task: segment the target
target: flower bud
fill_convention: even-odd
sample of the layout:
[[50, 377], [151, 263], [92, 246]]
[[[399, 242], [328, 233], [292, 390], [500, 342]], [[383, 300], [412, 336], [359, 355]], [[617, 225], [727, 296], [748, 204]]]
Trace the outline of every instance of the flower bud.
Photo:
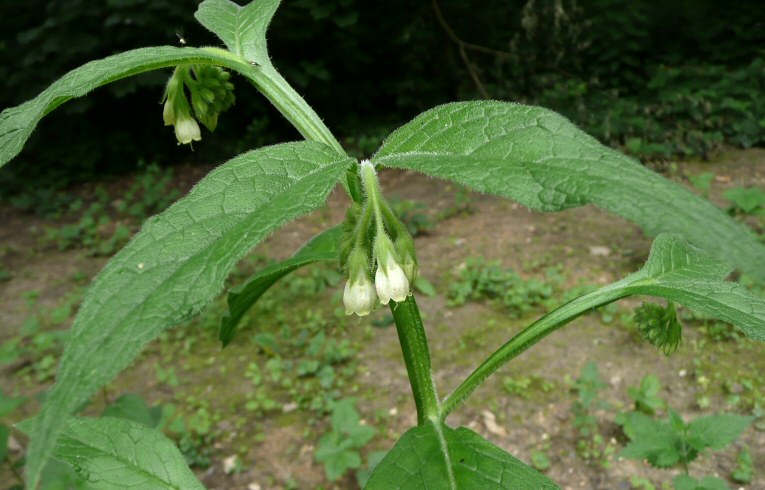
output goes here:
[[381, 304], [388, 304], [391, 299], [397, 302], [401, 302], [405, 300], [409, 293], [409, 281], [404, 271], [399, 264], [395, 256], [393, 245], [388, 237], [378, 235], [375, 240], [375, 256], [377, 263], [377, 270], [375, 276], [375, 285]]
[[176, 121], [174, 106], [170, 99], [168, 99], [164, 102], [163, 113], [164, 126], [174, 125]]
[[410, 285], [414, 283], [418, 273], [418, 266], [414, 249], [413, 241], [410, 236], [406, 235], [401, 235], [396, 239], [395, 246], [396, 251], [401, 260], [401, 266], [408, 280]]

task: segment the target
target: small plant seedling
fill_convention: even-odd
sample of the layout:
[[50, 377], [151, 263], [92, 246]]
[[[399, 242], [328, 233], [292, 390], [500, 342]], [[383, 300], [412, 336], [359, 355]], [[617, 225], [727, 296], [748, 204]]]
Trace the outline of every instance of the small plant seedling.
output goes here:
[[[627, 297], [645, 296], [667, 300], [667, 306], [645, 305], [636, 316], [641, 336], [668, 355], [679, 346], [683, 327], [674, 314], [676, 304], [734, 325], [753, 341], [765, 341], [765, 299], [739, 284], [725, 279], [736, 269], [765, 281], [765, 247], [749, 230], [706, 200], [592, 139], [559, 114], [542, 108], [491, 100], [450, 103], [428, 110], [393, 132], [370, 158], [359, 161], [349, 155], [322, 120], [277, 71], [267, 50], [266, 32], [279, 0], [255, 0], [242, 7], [228, 0], [204, 0], [194, 17], [221, 40], [217, 47], [165, 46], [137, 49], [92, 62], [66, 74], [37, 97], [0, 113], [0, 166], [15, 158], [40, 120], [67, 101], [113, 81], [155, 69], [172, 69], [163, 100], [162, 118], [180, 144], [202, 144], [202, 127], [213, 132], [220, 116], [234, 104], [234, 73], [258, 89], [306, 140], [250, 150], [220, 165], [173, 205], [148, 219], [139, 232], [110, 260], [85, 293], [57, 371], [56, 381], [35, 418], [19, 426], [30, 435], [25, 468], [26, 488], [37, 490], [49, 459], [61, 460], [101, 489], [135, 488], [137, 473], [143, 486], [196, 490], [204, 488], [186, 463], [205, 465], [217, 420], [202, 399], [182, 421], [181, 451], [158, 430], [132, 420], [73, 416], [77, 410], [137, 357], [148, 342], [199, 313], [221, 292], [230, 273], [250, 250], [287, 223], [322, 207], [334, 188], [341, 185], [349, 200], [344, 222], [320, 232], [289, 258], [266, 267], [230, 291], [218, 336], [224, 346], [235, 340], [240, 320], [270, 287], [297, 269], [321, 261], [335, 263], [334, 279], [325, 277], [320, 288], [345, 281], [342, 297], [346, 313], [365, 317], [381, 305], [390, 307], [415, 404], [417, 425], [403, 435], [369, 475], [365, 489], [559, 489], [553, 481], [466, 427], [452, 427], [446, 420], [490, 376], [538, 342], [584, 314]], [[473, 267], [452, 296], [456, 301], [495, 296], [513, 317], [524, 318], [543, 306], [546, 312], [503, 343], [445, 397], [435, 384], [426, 332], [412, 288], [421, 269], [412, 234], [384, 194], [377, 173], [386, 168], [405, 169], [446, 180], [470, 190], [507, 198], [531, 209], [551, 212], [591, 204], [635, 223], [656, 238], [644, 267], [612, 284], [574, 294], [565, 303], [555, 304], [551, 286], [490, 266]], [[687, 424], [672, 411], [668, 422], [658, 422], [638, 412], [630, 417], [637, 434], [624, 453], [668, 466], [692, 460], [704, 449], [726, 446], [749, 422], [748, 418], [729, 415], [702, 417]], [[303, 379], [321, 393], [337, 379], [333, 363], [357, 354], [347, 344], [325, 342], [318, 333], [308, 342], [317, 346], [307, 363], [274, 354], [260, 369], [261, 382], [293, 395]], [[361, 464], [358, 448], [374, 436], [350, 403], [319, 397], [318, 410], [333, 406], [332, 427], [315, 454], [327, 467], [331, 479]], [[600, 386], [595, 365], [588, 365], [577, 383], [576, 425], [588, 437], [598, 436], [592, 413]], [[606, 458], [610, 447], [598, 448], [586, 447], [588, 457]], [[693, 481], [681, 474], [675, 485], [705, 485], [713, 480]], [[745, 209], [758, 209], [747, 199]]]
[[622, 420], [627, 435], [631, 441], [620, 453], [621, 457], [633, 459], [645, 460], [651, 465], [658, 468], [669, 468], [681, 466], [685, 472], [674, 480], [675, 488], [698, 488], [692, 485], [706, 485], [702, 488], [728, 488], [724, 481], [714, 477], [705, 477], [699, 483], [688, 475], [689, 464], [708, 449], [719, 450], [734, 442], [754, 418], [732, 414], [721, 414], [698, 417], [687, 424], [678, 413], [669, 408], [667, 421], [656, 420], [640, 412], [629, 412]]
[[750, 483], [752, 480], [754, 470], [752, 456], [748, 449], [744, 447], [738, 454], [736, 460], [737, 465], [731, 476], [734, 481], [741, 483]]
[[703, 196], [707, 197], [711, 189], [711, 186], [715, 178], [715, 174], [708, 172], [704, 172], [696, 175], [689, 175], [688, 178], [692, 185], [697, 189], [701, 191]]
[[583, 368], [579, 378], [572, 383], [572, 387], [577, 394], [577, 399], [572, 406], [571, 411], [574, 416], [573, 425], [578, 431], [579, 438], [577, 444], [577, 450], [580, 456], [587, 461], [594, 461], [605, 458], [613, 453], [613, 447], [604, 443], [603, 436], [599, 433], [598, 421], [593, 412], [599, 408], [606, 408], [607, 404], [598, 398], [600, 391], [606, 387], [601, 377], [596, 363], [590, 361]]
[[749, 215], [761, 215], [765, 209], [765, 191], [758, 187], [742, 188], [744, 187], [739, 187], [728, 190], [724, 193], [724, 197], [732, 203], [730, 210], [733, 213], [740, 212]]
[[351, 469], [357, 469], [361, 466], [362, 460], [358, 450], [371, 440], [376, 432], [374, 428], [361, 423], [359, 415], [355, 408], [355, 399], [345, 398], [333, 403], [331, 417], [331, 431], [327, 432], [319, 441], [317, 449], [314, 455], [316, 461], [323, 463], [328, 481], [336, 481]]
[[647, 375], [642, 378], [639, 387], [628, 387], [628, 394], [634, 401], [635, 410], [643, 413], [647, 415], [654, 415], [665, 408], [665, 402], [659, 395], [661, 388], [660, 382], [656, 376], [652, 375]]

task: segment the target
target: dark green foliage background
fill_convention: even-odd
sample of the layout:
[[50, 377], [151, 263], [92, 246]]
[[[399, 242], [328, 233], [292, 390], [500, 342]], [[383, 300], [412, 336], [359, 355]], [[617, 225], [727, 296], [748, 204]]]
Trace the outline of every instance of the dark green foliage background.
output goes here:
[[[765, 1], [721, 2], [714, 0], [643, 1], [591, 0], [498, 0], [479, 3], [443, 0], [438, 4], [453, 32], [464, 41], [496, 52], [465, 50], [476, 75], [491, 98], [541, 104], [563, 113], [603, 141], [648, 159], [682, 155], [705, 155], [723, 143], [745, 147], [765, 144]], [[285, 0], [270, 29], [269, 43], [274, 63], [352, 151], [369, 155], [383, 136], [418, 113], [441, 102], [481, 98], [455, 43], [447, 36], [430, 1]], [[254, 91], [237, 78], [237, 104], [222, 119], [214, 137], [206, 133], [193, 150], [176, 146], [172, 129], [162, 127], [160, 99], [168, 73], [154, 72], [119, 82], [66, 105], [43, 122], [17, 163], [0, 170], [0, 196], [33, 185], [60, 186], [134, 168], [139, 156], [163, 164], [181, 161], [210, 161], [226, 158], [257, 145], [298, 138], [297, 133]], [[196, 1], [142, 0], [7, 0], [0, 3], [0, 47], [1, 109], [31, 98], [62, 74], [92, 59], [145, 45], [179, 44], [178, 31], [191, 46], [217, 44], [214, 38], [193, 20]]]

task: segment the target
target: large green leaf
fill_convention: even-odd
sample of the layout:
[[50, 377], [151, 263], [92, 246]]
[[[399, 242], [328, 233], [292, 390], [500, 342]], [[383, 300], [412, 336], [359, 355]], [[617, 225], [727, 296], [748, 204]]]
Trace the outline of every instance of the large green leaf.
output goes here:
[[628, 295], [647, 295], [660, 297], [671, 300], [712, 317], [736, 325], [752, 340], [765, 341], [765, 298], [754, 294], [741, 284], [723, 281], [731, 271], [731, 267], [706, 255], [678, 235], [662, 234], [655, 240], [648, 260], [641, 270], [614, 284], [604, 290], [622, 291]]
[[[113, 417], [93, 418], [72, 417], [67, 419], [60, 436], [52, 449], [52, 457], [72, 467], [78, 475], [88, 482], [87, 488], [95, 490], [135, 490], [186, 490], [205, 489], [188, 466], [183, 456], [173, 442], [165, 437], [161, 432], [134, 421]], [[21, 423], [18, 427], [27, 432], [30, 424]]]
[[224, 279], [240, 258], [269, 234], [287, 222], [322, 205], [330, 191], [352, 161], [320, 143], [303, 142], [273, 146], [246, 153], [224, 164], [210, 173], [184, 198], [162, 213], [148, 220], [133, 240], [109, 262], [90, 287], [71, 329], [70, 341], [64, 353], [57, 376], [57, 383], [49, 394], [32, 434], [27, 470], [33, 486], [59, 432], [63, 418], [123, 369], [136, 357], [145, 343], [154, 338], [165, 328], [176, 324], [196, 314], [222, 289]]
[[279, 5], [280, 0], [255, 0], [242, 7], [229, 0], [206, 0], [199, 5], [195, 18], [204, 26], [219, 37], [231, 52], [262, 65], [270, 63], [266, 46], [266, 29]]
[[314, 237], [308, 242], [290, 258], [265, 268], [250, 278], [243, 284], [230, 290], [227, 299], [229, 310], [223, 317], [219, 337], [224, 347], [230, 343], [236, 332], [237, 327], [243, 316], [256, 301], [272, 286], [282, 278], [291, 272], [301, 267], [315, 262], [329, 260], [338, 260], [339, 254], [338, 246], [342, 229], [339, 225], [325, 231]]
[[393, 133], [373, 158], [373, 162], [384, 166], [411, 169], [425, 174], [458, 182], [478, 191], [507, 197], [534, 209], [553, 211], [589, 204], [593, 204], [637, 223], [650, 235], [666, 232], [680, 233], [690, 241], [718, 258], [760, 278], [765, 280], [765, 246], [757, 242], [753, 234], [707, 201], [651, 171], [629, 158], [602, 145], [561, 116], [546, 109], [496, 101], [449, 103], [427, 111]]
[[399, 440], [394, 447], [377, 466], [364, 488], [368, 490], [394, 490], [399, 489], [422, 490], [468, 489], [497, 490], [511, 489], [516, 490], [532, 490], [559, 489], [557, 485], [535, 470], [494, 445], [469, 429], [462, 427], [455, 430], [443, 424], [436, 426], [428, 424], [410, 429]]
[[[256, 70], [248, 64], [220, 50], [215, 50], [163, 46], [133, 50], [88, 63], [66, 74], [35, 98], [15, 107], [6, 109], [0, 115], [0, 166], [4, 165], [20, 152], [24, 144], [40, 120], [56, 108], [70, 99], [83, 96], [97, 87], [143, 72], [185, 63], [222, 65], [237, 71], [250, 78], [256, 77]], [[158, 127], [161, 123], [161, 107], [157, 107]]]

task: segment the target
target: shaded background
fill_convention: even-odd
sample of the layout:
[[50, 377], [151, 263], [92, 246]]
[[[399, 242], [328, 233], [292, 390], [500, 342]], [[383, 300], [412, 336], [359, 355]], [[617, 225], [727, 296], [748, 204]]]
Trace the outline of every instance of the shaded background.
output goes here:
[[[357, 155], [369, 155], [388, 132], [424, 110], [443, 102], [486, 97], [539, 104], [564, 113], [600, 140], [649, 161], [680, 156], [701, 156], [723, 145], [747, 147], [765, 143], [765, 2], [698, 0], [620, 2], [613, 0], [508, 0], [473, 3], [454, 0], [428, 1], [285, 0], [270, 28], [269, 45], [275, 65], [316, 110], [343, 144]], [[164, 165], [221, 160], [256, 146], [300, 137], [243, 79], [235, 80], [237, 103], [222, 119], [215, 136], [205, 132], [193, 151], [176, 145], [171, 128], [162, 127], [160, 100], [169, 69], [135, 77], [101, 88], [86, 98], [68, 103], [41, 124], [17, 162], [0, 170], [0, 197], [28, 189], [57, 188], [134, 169], [139, 159]], [[3, 81], [0, 107], [10, 107], [36, 95], [58, 77], [87, 61], [134, 48], [161, 44], [179, 45], [179, 32], [189, 45], [218, 45], [217, 40], [193, 20], [196, 1], [128, 0], [5, 1], [0, 4], [0, 77]]]

